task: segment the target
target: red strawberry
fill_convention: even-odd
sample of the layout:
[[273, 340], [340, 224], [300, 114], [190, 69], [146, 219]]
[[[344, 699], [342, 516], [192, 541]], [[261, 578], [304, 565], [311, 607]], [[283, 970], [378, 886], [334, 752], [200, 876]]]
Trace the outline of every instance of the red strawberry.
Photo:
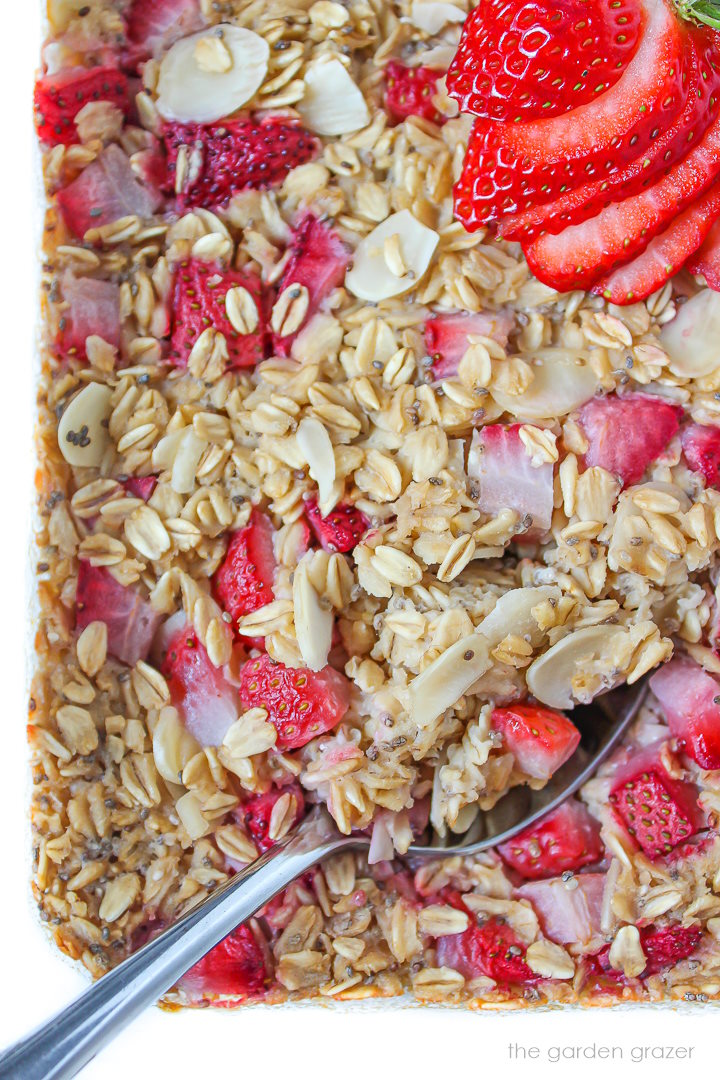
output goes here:
[[507, 925], [492, 917], [480, 925], [472, 924], [461, 934], [441, 936], [437, 940], [436, 953], [438, 965], [449, 967], [460, 972], [468, 981], [483, 975], [502, 985], [513, 984], [529, 984], [537, 982], [539, 977], [531, 971], [524, 959], [526, 948], [516, 933]]
[[708, 286], [716, 291], [720, 291], [720, 220], [715, 222], [699, 250], [691, 256], [686, 265], [688, 270], [694, 274], [703, 275]]
[[720, 769], [720, 684], [695, 661], [684, 655], [675, 655], [673, 659], [657, 670], [650, 680], [650, 685], [661, 705], [670, 730], [677, 740], [679, 749], [693, 759], [702, 768], [712, 770]]
[[503, 508], [515, 510], [520, 516], [520, 532], [525, 540], [535, 542], [545, 534], [550, 527], [553, 509], [553, 465], [547, 462], [536, 467], [521, 440], [519, 424], [508, 426], [493, 424], [474, 432], [468, 459], [468, 474], [473, 482], [478, 507], [484, 513], [494, 515]]
[[134, 47], [130, 51], [131, 57], [136, 60], [153, 55], [166, 48], [176, 40], [202, 28], [204, 24], [199, 8], [199, 0], [133, 0], [126, 17], [127, 25], [127, 37]]
[[466, 19], [459, 48], [448, 71], [448, 90], [463, 110], [494, 121], [513, 122], [553, 117], [595, 99], [617, 82], [637, 48], [643, 15], [638, 5], [630, 0], [602, 0], [596, 3], [574, 0], [484, 0]]
[[122, 482], [124, 488], [128, 495], [141, 499], [146, 502], [150, 499], [157, 485], [157, 476], [150, 475], [143, 477], [129, 477]]
[[575, 871], [588, 864], [599, 861], [602, 856], [599, 824], [590, 814], [583, 804], [574, 799], [570, 799], [541, 820], [523, 830], [510, 840], [498, 847], [499, 852], [505, 861], [525, 878], [533, 880], [559, 875], [568, 870]]
[[82, 238], [88, 230], [102, 226], [129, 215], [136, 215], [142, 218], [150, 217], [162, 202], [161, 196], [150, 187], [141, 184], [134, 174], [127, 157], [117, 145], [111, 144], [70, 184], [57, 193], [56, 201], [67, 226], [76, 237]]
[[699, 831], [700, 821], [696, 803], [697, 790], [691, 785], [671, 777], [657, 759], [646, 766], [642, 765], [635, 771], [631, 763], [618, 784], [612, 790], [609, 800], [617, 817], [645, 853], [650, 858], [669, 853], [677, 844]]
[[242, 701], [246, 708], [259, 707], [266, 709], [271, 723], [275, 726], [278, 734], [277, 745], [279, 749], [297, 749], [318, 736], [333, 729], [342, 719], [349, 706], [349, 685], [347, 679], [329, 666], [319, 672], [290, 668], [264, 655], [248, 661], [242, 669], [240, 690]]
[[62, 300], [68, 307], [63, 310], [59, 321], [56, 345], [62, 357], [86, 360], [86, 341], [89, 336], [96, 334], [115, 347], [119, 346], [121, 333], [120, 310], [120, 290], [118, 285], [112, 282], [90, 278], [76, 278], [70, 271], [63, 275], [61, 283]]
[[179, 710], [188, 729], [202, 746], [220, 746], [229, 727], [237, 720], [240, 710], [237, 691], [225, 678], [222, 671], [212, 664], [205, 649], [194, 630], [184, 622], [177, 628], [168, 620], [174, 631], [169, 636], [161, 665], [161, 670], [167, 681], [173, 703]]
[[269, 836], [273, 809], [281, 797], [288, 795], [294, 800], [295, 808], [293, 826], [303, 817], [305, 803], [300, 785], [295, 782], [282, 788], [273, 788], [265, 794], [255, 795], [244, 801], [234, 814], [244, 826], [255, 842], [258, 851], [262, 853], [272, 847], [276, 841]]
[[681, 439], [683, 452], [688, 465], [693, 471], [701, 473], [707, 487], [716, 486], [720, 480], [720, 427], [713, 425], [703, 425], [692, 423], [683, 428]]
[[712, 223], [720, 211], [720, 184], [716, 183], [708, 191], [676, 218], [664, 232], [654, 237], [644, 251], [631, 262], [620, 267], [594, 285], [592, 291], [619, 305], [631, 304], [644, 299], [663, 286], [682, 266], [688, 257], [698, 250], [710, 230]]
[[579, 423], [589, 444], [584, 459], [586, 467], [599, 466], [618, 477], [625, 486], [634, 484], [641, 480], [647, 469], [661, 454], [678, 430], [682, 410], [677, 406], [664, 401], [660, 398], [642, 394], [628, 394], [623, 397], [612, 394], [602, 398], [594, 398], [583, 406], [579, 414]]
[[[304, 285], [309, 291], [309, 305], [306, 320], [314, 314], [335, 289], [341, 285], [351, 258], [351, 251], [338, 234], [311, 214], [307, 214], [297, 225], [289, 248], [290, 254], [278, 287], [278, 293], [293, 285]], [[279, 336], [275, 334], [273, 338], [273, 349], [277, 355], [286, 356], [290, 354], [291, 347], [296, 335]]]
[[75, 67], [44, 76], [36, 81], [34, 99], [37, 132], [40, 139], [51, 145], [63, 144], [68, 145], [79, 141], [74, 117], [89, 103], [97, 101], [111, 102], [127, 113], [129, 108], [128, 78], [116, 68], [108, 67], [79, 68]]
[[351, 504], [339, 504], [326, 517], [322, 516], [316, 499], [311, 499], [306, 502], [306, 513], [311, 526], [323, 549], [332, 552], [348, 552], [354, 548], [368, 529], [369, 523], [365, 515]]
[[206, 993], [239, 996], [255, 996], [262, 993], [268, 979], [263, 951], [248, 927], [241, 924], [186, 973], [182, 980], [191, 990], [196, 989]]
[[[253, 367], [265, 357], [267, 338], [267, 327], [261, 282], [253, 272], [224, 269], [199, 260], [191, 259], [179, 267], [175, 283], [171, 348], [171, 358], [177, 367], [185, 366], [193, 346], [205, 329], [212, 327], [224, 335], [229, 353], [228, 366], [232, 369]], [[254, 300], [258, 316], [258, 327], [251, 333], [242, 335], [237, 332], [227, 316], [225, 309], [227, 291], [237, 286], [244, 287]]]
[[236, 193], [248, 188], [261, 189], [279, 185], [291, 170], [315, 157], [319, 151], [318, 141], [295, 121], [270, 116], [259, 120], [231, 120], [211, 125], [166, 125], [163, 135], [168, 157], [168, 189], [174, 192], [176, 163], [180, 146], [188, 147], [198, 160], [193, 165], [192, 176], [177, 197], [180, 209], [197, 206], [212, 207], [223, 205]]
[[107, 629], [108, 652], [131, 667], [140, 659], [146, 660], [161, 617], [135, 588], [121, 585], [106, 568], [94, 566], [82, 559], [79, 563], [76, 597], [76, 628], [80, 632], [93, 621], [105, 622]]
[[271, 602], [274, 598], [273, 585], [276, 564], [273, 543], [273, 528], [270, 519], [263, 513], [253, 509], [249, 524], [232, 535], [224, 561], [216, 572], [213, 581], [213, 591], [219, 603], [231, 615], [234, 624], [243, 616]]
[[437, 92], [437, 81], [445, 75], [443, 71], [424, 66], [416, 67], [407, 67], [398, 61], [392, 59], [385, 68], [386, 84], [384, 100], [386, 111], [397, 124], [413, 114], [438, 124], [444, 123], [445, 119], [432, 103], [432, 98]]
[[702, 937], [701, 928], [696, 926], [681, 926], [676, 924], [655, 929], [651, 927], [645, 928], [640, 932], [642, 949], [647, 959], [647, 965], [642, 975], [647, 977], [688, 958], [697, 948]]
[[491, 721], [493, 729], [503, 734], [503, 746], [513, 754], [518, 769], [533, 778], [549, 779], [558, 768], [572, 756], [580, 741], [580, 734], [577, 728], [561, 713], [535, 705], [517, 705], [493, 710]]
[[425, 324], [425, 343], [428, 354], [432, 361], [432, 377], [437, 380], [449, 378], [457, 374], [460, 361], [471, 344], [470, 337], [474, 335], [493, 339], [504, 347], [507, 343], [509, 334], [515, 325], [515, 319], [510, 311], [502, 309], [496, 312], [486, 311], [471, 314], [461, 313], [444, 314], [431, 317]]

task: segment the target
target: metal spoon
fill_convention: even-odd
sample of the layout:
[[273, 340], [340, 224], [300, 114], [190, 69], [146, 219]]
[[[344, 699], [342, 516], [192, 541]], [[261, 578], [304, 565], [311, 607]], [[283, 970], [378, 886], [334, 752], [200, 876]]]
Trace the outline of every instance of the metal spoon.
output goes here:
[[[96, 1053], [147, 1007], [178, 982], [182, 975], [214, 946], [310, 867], [339, 852], [369, 847], [367, 835], [340, 836], [325, 809], [316, 809], [284, 839], [217, 889], [208, 898], [102, 978], [59, 1014], [0, 1056], [0, 1076], [7, 1080], [62, 1080], [75, 1076]], [[580, 748], [541, 791], [517, 787], [503, 797], [492, 811], [480, 816], [466, 834], [447, 843], [413, 844], [407, 854], [435, 858], [451, 854], [473, 855], [504, 841], [550, 811], [582, 786], [620, 741], [637, 714], [647, 689], [642, 684], [609, 692], [590, 705], [575, 708], [572, 719], [581, 732]]]

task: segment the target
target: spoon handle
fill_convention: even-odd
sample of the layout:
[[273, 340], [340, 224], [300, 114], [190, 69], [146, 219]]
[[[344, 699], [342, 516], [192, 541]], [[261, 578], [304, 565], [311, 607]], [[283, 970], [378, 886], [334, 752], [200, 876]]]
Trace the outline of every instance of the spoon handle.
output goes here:
[[248, 918], [293, 880], [330, 853], [355, 845], [330, 833], [321, 815], [311, 815], [301, 827], [237, 874], [205, 900], [90, 987], [70, 1005], [0, 1056], [0, 1076], [5, 1080], [65, 1080], [76, 1075], [106, 1043], [178, 981], [183, 974], [238, 925]]

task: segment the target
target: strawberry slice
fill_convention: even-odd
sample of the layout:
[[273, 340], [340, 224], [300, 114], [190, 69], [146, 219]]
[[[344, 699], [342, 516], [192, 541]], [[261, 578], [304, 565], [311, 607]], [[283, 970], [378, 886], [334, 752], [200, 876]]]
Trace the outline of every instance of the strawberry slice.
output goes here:
[[69, 229], [77, 238], [82, 238], [88, 230], [108, 224], [128, 215], [136, 215], [142, 219], [152, 215], [162, 201], [160, 194], [148, 186], [144, 186], [136, 177], [125, 154], [117, 145], [113, 144], [105, 149], [74, 181], [57, 193], [56, 202]]
[[274, 787], [266, 793], [255, 795], [245, 800], [235, 812], [236, 817], [253, 839], [259, 852], [264, 852], [273, 846], [276, 841], [271, 835], [273, 810], [280, 799], [287, 795], [294, 801], [294, 813], [293, 826], [303, 817], [305, 804], [302, 790], [297, 781], [281, 788]]
[[43, 76], [36, 81], [34, 96], [36, 127], [39, 138], [44, 142], [53, 146], [61, 144], [68, 145], [78, 141], [75, 117], [89, 103], [99, 101], [109, 102], [117, 106], [127, 115], [129, 108], [128, 78], [115, 67], [74, 68], [61, 70], [51, 75]]
[[575, 871], [588, 864], [599, 861], [602, 856], [602, 846], [600, 840], [600, 826], [583, 804], [574, 799], [569, 799], [541, 820], [523, 830], [510, 840], [497, 848], [506, 863], [527, 879], [533, 880], [555, 876], [567, 871]]
[[243, 528], [232, 534], [225, 558], [213, 577], [213, 592], [219, 603], [231, 615], [234, 625], [242, 617], [271, 602], [274, 598], [273, 587], [276, 565], [273, 542], [274, 531], [270, 519], [258, 510], [253, 510], [249, 523]]
[[549, 779], [558, 768], [573, 755], [580, 741], [580, 733], [573, 723], [561, 713], [535, 705], [517, 705], [509, 707], [493, 709], [491, 720], [492, 728], [502, 734], [504, 747], [514, 756], [517, 768], [528, 776], [539, 779]]
[[695, 661], [684, 655], [677, 655], [656, 671], [650, 680], [650, 686], [659, 701], [671, 732], [676, 737], [679, 750], [687, 754], [702, 768], [711, 770], [720, 769], [720, 684]]
[[496, 312], [458, 313], [437, 315], [430, 318], [425, 325], [425, 343], [428, 354], [432, 361], [432, 375], [437, 381], [457, 375], [460, 361], [471, 344], [471, 337], [492, 338], [505, 348], [509, 334], [515, 325], [514, 315], [508, 310], [502, 309]]
[[181, 714], [188, 729], [202, 746], [220, 746], [228, 730], [241, 712], [237, 692], [226, 680], [221, 669], [214, 666], [193, 628], [184, 623], [169, 636], [161, 665], [161, 670], [167, 681], [172, 701]]
[[480, 925], [472, 924], [461, 934], [447, 935], [438, 938], [436, 948], [437, 964], [458, 971], [468, 980], [483, 976], [489, 977], [501, 985], [516, 984], [525, 985], [537, 982], [539, 978], [528, 966], [524, 958], [526, 949], [521, 939], [509, 926], [495, 918], [491, 918]]
[[140, 659], [146, 660], [161, 617], [145, 599], [134, 588], [120, 584], [105, 567], [94, 567], [87, 561], [82, 559], [79, 563], [76, 596], [76, 630], [81, 631], [91, 623], [97, 621], [104, 622], [107, 627], [107, 642], [108, 652], [127, 665], [132, 667]]
[[400, 123], [408, 117], [415, 115], [440, 125], [447, 119], [433, 105], [432, 98], [437, 92], [437, 81], [445, 75], [443, 71], [424, 66], [408, 67], [395, 60], [390, 60], [385, 70], [386, 82], [384, 100], [386, 110], [395, 123]]
[[128, 39], [131, 44], [129, 51], [129, 58], [135, 61], [159, 54], [180, 38], [203, 28], [204, 21], [200, 13], [199, 0], [154, 0], [150, 3], [146, 0], [133, 0], [126, 17]]
[[674, 965], [692, 955], [696, 950], [702, 938], [702, 929], [697, 926], [681, 926], [676, 924], [655, 929], [651, 927], [643, 928], [640, 933], [642, 949], [647, 959], [647, 965], [641, 976], [647, 977]]
[[215, 947], [183, 976], [182, 982], [189, 990], [202, 993], [228, 995], [243, 997], [256, 996], [264, 991], [268, 978], [263, 951], [248, 927], [242, 924]]
[[459, 103], [461, 110], [495, 121], [516, 122], [553, 117], [593, 100], [617, 82], [637, 49], [644, 18], [640, 7], [632, 0], [604, 0], [579, 6], [576, 0], [484, 0], [467, 17], [458, 49], [449, 70], [447, 82], [450, 95]]
[[318, 736], [333, 729], [341, 721], [349, 706], [350, 696], [348, 679], [329, 666], [318, 672], [302, 669], [289, 668], [265, 655], [248, 661], [242, 669], [240, 694], [245, 708], [261, 707], [267, 710], [269, 720], [277, 730], [277, 748], [282, 749], [297, 749]]
[[720, 220], [714, 223], [701, 247], [689, 259], [686, 266], [691, 273], [704, 276], [707, 285], [713, 290], [720, 291]]
[[[342, 284], [351, 258], [351, 251], [338, 234], [311, 214], [307, 214], [296, 227], [289, 248], [290, 254], [278, 287], [278, 294], [293, 285], [305, 286], [309, 293], [309, 304], [305, 322], [315, 313], [334, 290]], [[281, 336], [273, 334], [273, 348], [276, 355], [289, 356], [296, 334]]]
[[536, 467], [521, 440], [519, 424], [508, 426], [496, 424], [486, 426], [473, 434], [467, 469], [468, 475], [479, 490], [476, 496], [479, 509], [484, 513], [495, 516], [504, 507], [519, 513], [523, 539], [534, 542], [543, 536], [550, 527], [553, 509], [553, 463], [544, 463]]
[[682, 409], [659, 398], [638, 393], [619, 396], [613, 394], [600, 398], [594, 398], [583, 406], [579, 414], [579, 423], [589, 444], [584, 457], [585, 467], [600, 466], [620, 479], [625, 487], [640, 481], [648, 468], [661, 454], [678, 430]]
[[296, 122], [285, 118], [267, 116], [260, 120], [231, 120], [211, 125], [189, 124], [169, 124], [164, 127], [163, 138], [167, 153], [167, 190], [176, 193], [176, 173], [178, 154], [183, 146], [191, 156], [192, 167], [177, 197], [178, 208], [224, 206], [233, 195], [248, 188], [263, 189], [279, 185], [291, 170], [317, 156], [320, 147], [317, 139]]
[[707, 487], [717, 486], [720, 481], [720, 427], [713, 425], [703, 425], [692, 423], [683, 428], [681, 439], [683, 452], [686, 461], [690, 469], [701, 474], [704, 478]]
[[351, 504], [339, 504], [326, 517], [322, 516], [316, 499], [307, 499], [306, 504], [306, 514], [312, 528], [323, 549], [330, 552], [350, 552], [369, 529], [369, 522], [363, 513]]
[[602, 904], [606, 881], [606, 873], [582, 873], [567, 880], [561, 877], [524, 884], [516, 890], [516, 896], [530, 901], [537, 915], [544, 934], [551, 940], [559, 944], [587, 944], [592, 938], [601, 933]]
[[63, 311], [59, 321], [56, 345], [61, 357], [86, 360], [86, 341], [89, 336], [96, 334], [115, 347], [119, 346], [121, 331], [120, 306], [120, 288], [116, 283], [90, 278], [77, 278], [69, 271], [62, 276], [61, 291], [63, 302], [69, 306]]
[[706, 193], [675, 219], [665, 231], [653, 239], [642, 253], [629, 263], [620, 267], [594, 285], [592, 291], [618, 305], [631, 304], [645, 299], [662, 286], [680, 269], [687, 259], [701, 246], [720, 210], [720, 184], [716, 183]]
[[648, 751], [639, 764], [631, 761], [621, 774], [619, 783], [612, 789], [609, 800], [616, 816], [646, 855], [652, 858], [669, 853], [675, 846], [696, 833], [702, 825], [697, 806], [697, 790], [693, 785], [672, 778], [659, 760], [659, 756]]
[[143, 477], [128, 477], [121, 482], [126, 492], [133, 497], [139, 498], [146, 502], [150, 499], [157, 485], [157, 477], [153, 475]]
[[[176, 276], [173, 309], [173, 322], [170, 357], [175, 366], [183, 368], [197, 339], [209, 326], [224, 334], [229, 354], [228, 368], [237, 369], [253, 367], [265, 357], [268, 335], [264, 298], [259, 277], [252, 272], [228, 270], [194, 258], [180, 265]], [[242, 286], [249, 292], [254, 302], [258, 321], [256, 329], [251, 333], [239, 334], [226, 314], [225, 306], [228, 290]]]

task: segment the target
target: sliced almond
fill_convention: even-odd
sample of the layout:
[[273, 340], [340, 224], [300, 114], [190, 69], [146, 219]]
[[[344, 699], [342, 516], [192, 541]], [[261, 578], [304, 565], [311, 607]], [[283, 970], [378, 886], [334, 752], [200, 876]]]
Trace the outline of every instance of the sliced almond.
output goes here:
[[[361, 299], [376, 302], [401, 294], [418, 285], [427, 270], [439, 239], [438, 234], [417, 220], [407, 208], [390, 216], [361, 241], [355, 252], [352, 266], [346, 275], [345, 283], [350, 292]], [[402, 251], [402, 265], [407, 268], [406, 273], [399, 275], [390, 268], [395, 262], [386, 258], [386, 242]]]
[[317, 593], [309, 579], [307, 561], [311, 557], [310, 553], [297, 567], [293, 579], [293, 591], [294, 621], [297, 641], [305, 665], [312, 671], [320, 671], [326, 666], [331, 645], [334, 620], [332, 609], [323, 606]]
[[[210, 34], [206, 31], [183, 38], [171, 47], [161, 61], [158, 83], [157, 110], [163, 118], [170, 121], [208, 123], [229, 116], [253, 97], [266, 77], [270, 52], [267, 42], [253, 31], [227, 24], [219, 24]], [[214, 35], [218, 45], [211, 44]]]
[[558, 600], [561, 595], [559, 588], [551, 586], [514, 589], [500, 597], [494, 609], [478, 626], [478, 630], [491, 646], [497, 645], [510, 633], [522, 636], [530, 635], [532, 643], [538, 643], [541, 637], [536, 620], [532, 617], [532, 609], [545, 600]]
[[101, 463], [110, 441], [107, 427], [103, 422], [109, 418], [111, 409], [112, 388], [96, 383], [90, 383], [70, 401], [61, 418], [58, 428], [58, 442], [62, 455], [69, 464], [80, 467], [97, 467]]
[[565, 415], [578, 408], [593, 396], [600, 381], [590, 365], [580, 360], [567, 349], [547, 348], [536, 351], [531, 367], [534, 377], [525, 391], [518, 394], [510, 394], [497, 387], [490, 387], [493, 400], [512, 416], [530, 420], [543, 420]]
[[363, 95], [342, 63], [336, 59], [314, 62], [305, 73], [305, 95], [297, 107], [307, 127], [318, 134], [331, 136], [346, 134], [356, 131], [370, 123], [370, 114]]
[[313, 417], [306, 417], [301, 420], [296, 433], [296, 442], [308, 465], [311, 478], [317, 483], [321, 513], [326, 514], [333, 508], [327, 504], [332, 495], [336, 474], [335, 458], [332, 443], [326, 429], [322, 423]]
[[458, 700], [491, 666], [487, 641], [478, 634], [471, 634], [457, 642], [444, 652], [410, 683], [408, 692], [413, 719], [421, 726], [431, 723], [447, 709], [453, 706]]
[[465, 20], [466, 12], [455, 5], [434, 0], [414, 0], [411, 7], [410, 21], [413, 25], [431, 35], [436, 35], [446, 24], [461, 23]]
[[720, 364], [720, 294], [710, 289], [703, 289], [681, 306], [675, 318], [664, 325], [660, 335], [660, 343], [669, 356], [669, 367], [673, 374], [683, 378], [697, 378], [711, 374]]
[[[561, 709], [571, 708], [578, 702], [587, 703], [599, 692], [614, 685], [616, 680], [613, 650], [628, 633], [622, 626], [600, 625], [580, 629], [564, 637], [532, 663], [527, 670], [526, 678], [529, 691], [540, 701], [554, 708]], [[590, 689], [578, 690], [578, 675]]]

